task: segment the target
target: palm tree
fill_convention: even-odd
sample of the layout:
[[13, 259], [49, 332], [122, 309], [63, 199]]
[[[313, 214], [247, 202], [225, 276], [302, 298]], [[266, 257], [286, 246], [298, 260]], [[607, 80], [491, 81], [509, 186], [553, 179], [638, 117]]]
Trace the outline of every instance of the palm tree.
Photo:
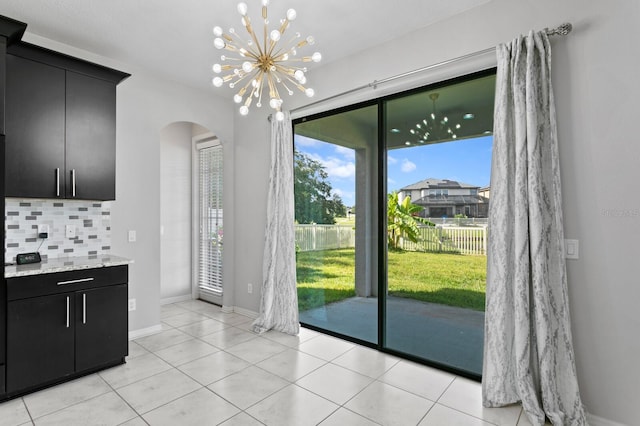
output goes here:
[[420, 233], [417, 223], [422, 223], [434, 226], [434, 224], [423, 218], [417, 216], [419, 212], [423, 210], [423, 207], [413, 204], [410, 196], [405, 197], [401, 203], [399, 201], [398, 191], [394, 191], [388, 195], [387, 213], [388, 215], [388, 245], [390, 249], [399, 250], [400, 238], [406, 238], [415, 243], [419, 241]]

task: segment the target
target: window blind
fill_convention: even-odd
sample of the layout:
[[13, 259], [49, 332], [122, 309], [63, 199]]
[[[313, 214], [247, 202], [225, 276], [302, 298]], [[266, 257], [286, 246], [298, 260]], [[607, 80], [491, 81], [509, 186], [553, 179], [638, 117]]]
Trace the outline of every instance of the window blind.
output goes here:
[[199, 161], [199, 223], [199, 274], [198, 283], [200, 292], [215, 295], [221, 295], [223, 290], [222, 273], [223, 237], [223, 156], [221, 144], [200, 149], [198, 153]]

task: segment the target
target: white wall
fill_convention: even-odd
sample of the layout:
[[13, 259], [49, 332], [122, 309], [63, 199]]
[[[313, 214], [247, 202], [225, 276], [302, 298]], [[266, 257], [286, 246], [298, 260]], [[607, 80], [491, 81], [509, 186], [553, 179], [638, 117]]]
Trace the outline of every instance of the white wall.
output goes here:
[[[640, 58], [636, 44], [640, 37], [640, 2], [619, 0], [611, 2], [572, 0], [495, 0], [482, 6], [403, 38], [340, 61], [330, 62], [309, 73], [309, 81], [319, 99], [393, 75], [491, 47], [530, 30], [556, 26], [566, 21], [573, 22], [574, 32], [567, 37], [553, 39], [553, 73], [559, 130], [566, 237], [580, 239], [580, 260], [567, 262], [577, 366], [582, 395], [588, 411], [595, 416], [630, 425], [638, 422], [640, 370], [637, 360], [640, 355], [640, 316], [636, 315], [640, 289], [635, 263], [639, 257], [640, 207], [634, 184], [640, 181], [640, 145], [634, 140], [637, 133], [637, 101], [640, 96]], [[236, 157], [234, 176], [237, 193], [252, 195], [236, 198], [236, 220], [243, 225], [236, 233], [236, 305], [251, 311], [259, 310], [259, 294], [246, 294], [247, 282], [260, 283], [269, 158], [269, 135], [265, 111], [252, 110], [250, 117], [235, 117]], [[424, 82], [453, 75], [446, 68], [425, 74]], [[288, 107], [296, 106], [295, 102], [306, 102], [303, 95], [285, 100]], [[331, 48], [327, 46], [322, 52], [329, 62]], [[371, 98], [383, 92], [383, 88], [377, 92], [369, 91], [365, 96]], [[322, 50], [322, 40], [318, 40], [318, 48]]]
[[192, 244], [191, 240], [192, 230], [192, 190], [192, 122], [177, 122], [170, 124], [161, 131], [160, 150], [160, 199], [161, 211], [160, 215], [161, 229], [161, 299], [162, 303], [186, 297], [191, 298], [192, 290], [191, 286], [192, 270]]

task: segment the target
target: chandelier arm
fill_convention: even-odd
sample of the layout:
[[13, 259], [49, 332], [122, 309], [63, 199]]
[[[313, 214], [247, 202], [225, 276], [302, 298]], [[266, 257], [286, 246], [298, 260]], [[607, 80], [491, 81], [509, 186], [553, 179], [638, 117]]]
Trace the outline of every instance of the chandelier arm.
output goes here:
[[[286, 74], [283, 74], [284, 77], [295, 86], [302, 92], [305, 92], [305, 87], [298, 82], [293, 78], [290, 76]], [[285, 86], [288, 90], [288, 88], [285, 84]]]
[[268, 80], [269, 88], [270, 92], [270, 96], [272, 99], [276, 99], [281, 100], [281, 98], [278, 90], [277, 85], [273, 79], [273, 75], [269, 73]]
[[251, 25], [250, 19], [247, 15], [242, 18], [246, 19], [246, 23], [245, 28], [250, 35], [255, 44], [256, 47], [258, 51], [256, 55], [256, 59], [261, 56], [262, 56], [263, 53], [260, 44], [254, 31]]

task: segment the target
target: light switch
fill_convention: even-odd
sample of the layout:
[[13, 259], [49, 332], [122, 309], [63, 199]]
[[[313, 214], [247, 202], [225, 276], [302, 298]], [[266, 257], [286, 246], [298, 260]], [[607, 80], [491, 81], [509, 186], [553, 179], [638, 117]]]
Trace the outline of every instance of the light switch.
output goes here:
[[128, 233], [128, 241], [131, 242], [136, 242], [137, 237], [136, 232], [135, 230], [129, 230]]
[[579, 240], [571, 239], [565, 239], [565, 258], [568, 259], [579, 259]]

